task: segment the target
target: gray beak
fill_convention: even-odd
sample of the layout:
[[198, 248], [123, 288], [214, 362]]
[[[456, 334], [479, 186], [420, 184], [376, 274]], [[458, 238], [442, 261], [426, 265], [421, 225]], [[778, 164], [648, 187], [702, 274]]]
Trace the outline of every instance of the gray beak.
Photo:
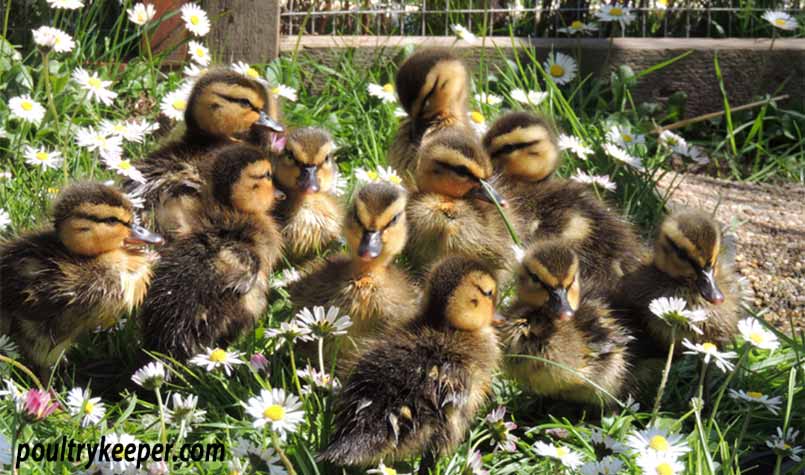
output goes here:
[[136, 244], [143, 243], [156, 245], [160, 245], [164, 243], [164, 239], [159, 235], [150, 231], [142, 226], [135, 224], [131, 224], [131, 234], [126, 240], [126, 242]]
[[502, 208], [506, 208], [508, 205], [507, 201], [487, 182], [481, 179], [480, 182], [481, 186], [473, 189], [467, 194], [472, 198], [479, 199], [488, 202], [493, 203], [497, 202]]
[[267, 128], [276, 132], [284, 132], [284, 127], [270, 117], [262, 110], [258, 119], [255, 123], [256, 125]]
[[274, 190], [274, 196], [275, 200], [282, 201], [286, 199], [287, 198], [286, 194], [282, 191], [276, 188]]
[[550, 295], [549, 304], [551, 313], [557, 317], [560, 321], [564, 321], [568, 320], [574, 316], [575, 312], [572, 308], [567, 298], [567, 289], [561, 288], [557, 289], [552, 289]]
[[361, 258], [366, 260], [373, 259], [379, 256], [382, 250], [381, 231], [364, 231], [361, 241], [358, 248], [358, 256]]
[[700, 270], [697, 277], [696, 284], [700, 293], [704, 299], [713, 304], [717, 305], [723, 303], [724, 299], [724, 295], [716, 284], [713, 267], [709, 266]]
[[304, 166], [301, 170], [297, 184], [300, 191], [304, 193], [315, 193], [319, 191], [320, 187], [318, 182], [317, 173], [318, 168], [315, 166]]

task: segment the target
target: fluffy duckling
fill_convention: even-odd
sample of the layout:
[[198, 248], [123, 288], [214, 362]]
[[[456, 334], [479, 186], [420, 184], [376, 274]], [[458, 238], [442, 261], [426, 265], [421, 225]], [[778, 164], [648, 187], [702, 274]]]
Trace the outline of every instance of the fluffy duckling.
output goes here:
[[96, 183], [79, 183], [66, 188], [59, 196], [54, 206], [52, 227], [3, 243], [0, 247], [0, 333], [10, 335], [23, 353], [43, 375], [80, 335], [99, 326], [111, 327], [122, 314], [130, 312], [142, 302], [151, 279], [151, 266], [157, 255], [141, 247], [146, 244], [162, 244], [162, 238], [135, 223], [133, 206], [126, 196], [116, 189]]
[[287, 195], [287, 199], [278, 206], [274, 213], [282, 229], [283, 238], [286, 245], [286, 255], [294, 262], [319, 253], [340, 236], [343, 213], [341, 206], [333, 191], [338, 172], [334, 157], [335, 145], [331, 135], [322, 129], [309, 127], [292, 130], [288, 135], [284, 153], [274, 159], [275, 181], [278, 187]]
[[496, 334], [490, 325], [495, 314], [497, 286], [491, 270], [482, 262], [458, 256], [451, 256], [437, 264], [431, 274], [426, 300], [418, 316], [410, 323], [387, 334], [369, 346], [356, 365], [340, 393], [335, 407], [335, 429], [329, 445], [319, 458], [341, 465], [367, 466], [382, 461], [389, 462], [425, 453], [419, 473], [427, 473], [437, 457], [452, 452], [463, 439], [470, 423], [489, 393], [493, 373], [498, 366], [500, 355]]
[[273, 187], [271, 164], [265, 152], [250, 145], [236, 144], [221, 149], [216, 155], [213, 165], [213, 179], [205, 199], [205, 213], [200, 230], [166, 246], [159, 263], [155, 268], [153, 283], [142, 307], [141, 322], [146, 348], [164, 353], [181, 360], [198, 353], [204, 348], [227, 344], [252, 327], [267, 305], [268, 282], [272, 267], [282, 253], [280, 233], [270, 213], [275, 199], [282, 199], [283, 193]]
[[400, 254], [406, 242], [407, 232], [405, 210], [407, 193], [400, 187], [388, 183], [376, 182], [366, 185], [357, 192], [345, 221], [344, 234], [350, 249], [349, 253], [332, 257], [289, 287], [292, 302], [299, 308], [330, 305], [337, 306], [352, 319], [353, 324], [349, 329], [348, 336], [355, 340], [373, 336], [383, 327], [397, 325], [411, 320], [417, 310], [418, 292], [405, 273], [393, 264], [395, 257]]
[[731, 251], [723, 240], [720, 225], [708, 214], [695, 210], [688, 210], [671, 215], [662, 222], [655, 244], [653, 259], [625, 276], [621, 281], [613, 303], [614, 307], [625, 314], [638, 330], [646, 332], [656, 343], [652, 346], [662, 352], [671, 343], [670, 327], [648, 309], [651, 301], [660, 297], [677, 297], [685, 300], [689, 309], [704, 309], [708, 317], [700, 326], [704, 335], [699, 335], [688, 330], [675, 332], [679, 343], [685, 337], [692, 341], [723, 342], [729, 339], [736, 331], [742, 297], [740, 286], [732, 264], [728, 256]]
[[581, 276], [586, 285], [585, 294], [602, 296], [611, 291], [619, 276], [637, 267], [644, 252], [641, 244], [631, 224], [591, 193], [586, 185], [553, 176], [559, 164], [559, 151], [553, 126], [542, 118], [526, 112], [515, 112], [504, 115], [491, 126], [483, 140], [484, 147], [489, 154], [502, 183], [501, 188], [511, 200], [512, 208], [522, 220], [520, 234], [525, 241], [548, 239], [558, 239], [578, 255]]
[[272, 131], [283, 132], [282, 126], [269, 116], [270, 99], [268, 93], [262, 84], [234, 71], [228, 70], [213, 70], [197, 80], [191, 92], [185, 112], [186, 129], [184, 135], [155, 151], [137, 165], [146, 180], [144, 186], [130, 181], [126, 185], [127, 189], [143, 196], [147, 209], [153, 210], [155, 223], [160, 231], [171, 237], [188, 233], [194, 230], [194, 217], [199, 213], [201, 205], [200, 197], [206, 181], [205, 170], [216, 150], [224, 146], [242, 141], [263, 145]]
[[496, 199], [505, 206], [506, 201], [486, 181], [492, 174], [492, 166], [489, 158], [474, 136], [456, 128], [449, 128], [436, 133], [425, 143], [420, 151], [417, 169], [417, 184], [419, 191], [412, 195], [407, 210], [410, 225], [408, 245], [406, 251], [410, 263], [415, 270], [422, 270], [441, 257], [451, 254], [457, 254], [480, 259], [497, 271], [508, 268], [514, 259], [511, 239], [503, 221], [492, 201]]
[[[582, 297], [578, 257], [574, 251], [560, 242], [538, 242], [528, 249], [518, 274], [517, 300], [508, 314], [502, 332], [507, 354], [540, 357], [569, 367], [583, 377], [594, 382], [616, 398], [622, 393], [629, 374], [629, 357], [627, 345], [631, 338], [605, 303], [599, 300]], [[532, 393], [556, 399], [586, 404], [610, 404], [614, 402], [604, 393], [573, 373], [563, 368], [523, 357], [507, 358], [505, 366], [508, 373]]]
[[448, 49], [425, 49], [412, 54], [400, 67], [396, 76], [396, 89], [402, 106], [408, 116], [401, 124], [389, 152], [388, 160], [390, 165], [396, 169], [408, 189], [414, 189], [418, 150], [422, 141], [434, 132], [450, 126], [467, 126], [467, 104], [469, 81], [469, 75], [463, 62]]

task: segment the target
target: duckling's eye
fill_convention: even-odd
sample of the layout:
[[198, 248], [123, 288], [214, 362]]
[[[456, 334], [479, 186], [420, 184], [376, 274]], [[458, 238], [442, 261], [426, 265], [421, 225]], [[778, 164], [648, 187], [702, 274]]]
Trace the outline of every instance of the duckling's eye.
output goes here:
[[389, 222], [386, 227], [390, 227], [395, 225], [398, 223], [402, 213], [397, 213]]
[[106, 217], [108, 218], [104, 218], [100, 219], [100, 222], [106, 224], [117, 224], [121, 221], [114, 217]]
[[671, 248], [679, 259], [688, 262], [695, 270], [699, 267], [694, 261], [694, 260], [690, 258], [688, 254], [673, 241], [671, 239], [667, 239], [668, 242]]
[[493, 290], [485, 290], [481, 287], [476, 285], [476, 287], [480, 292], [480, 293], [486, 297], [491, 297], [493, 294]]

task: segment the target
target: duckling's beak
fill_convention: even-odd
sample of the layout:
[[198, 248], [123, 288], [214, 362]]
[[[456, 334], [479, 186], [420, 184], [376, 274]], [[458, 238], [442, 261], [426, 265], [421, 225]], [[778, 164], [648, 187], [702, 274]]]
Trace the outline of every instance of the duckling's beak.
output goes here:
[[379, 256], [382, 250], [381, 231], [364, 231], [358, 249], [358, 256], [364, 260], [370, 260]]
[[550, 296], [548, 305], [551, 312], [554, 315], [561, 321], [567, 321], [575, 315], [575, 312], [571, 306], [567, 298], [567, 289], [563, 288], [559, 288], [550, 290]]
[[263, 111], [261, 111], [258, 119], [255, 123], [255, 125], [267, 128], [276, 132], [284, 132], [285, 130], [283, 126], [270, 117]]
[[131, 224], [131, 233], [129, 237], [124, 240], [128, 244], [140, 244], [142, 243], [156, 245], [161, 245], [164, 243], [164, 239], [160, 235], [156, 234], [141, 226], [136, 224]]
[[506, 320], [504, 316], [498, 312], [495, 312], [493, 316], [491, 324], [494, 326], [499, 326], [503, 324]]
[[724, 295], [716, 284], [714, 269], [711, 265], [699, 270], [697, 278], [696, 284], [702, 297], [711, 303], [717, 305], [723, 303], [724, 299]]
[[315, 166], [304, 166], [301, 170], [297, 183], [298, 189], [304, 193], [317, 193], [320, 189], [317, 174], [318, 167], [314, 165]]
[[274, 190], [274, 199], [278, 201], [282, 201], [286, 199], [287, 195], [282, 191], [276, 188]]
[[478, 199], [492, 203], [497, 202], [501, 207], [506, 208], [508, 205], [507, 200], [500, 195], [488, 182], [482, 179], [479, 179], [480, 187], [473, 188], [468, 194], [467, 196], [471, 198]]

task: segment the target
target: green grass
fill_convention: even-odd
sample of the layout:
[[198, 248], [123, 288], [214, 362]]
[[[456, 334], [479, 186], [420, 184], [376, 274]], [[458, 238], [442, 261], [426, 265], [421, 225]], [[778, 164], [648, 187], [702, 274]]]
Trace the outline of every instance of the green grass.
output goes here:
[[[75, 128], [96, 124], [102, 119], [124, 119], [134, 116], [157, 120], [159, 99], [179, 86], [182, 72], [159, 70], [163, 55], [150, 56], [125, 18], [114, 23], [121, 33], [104, 48], [91, 26], [101, 7], [92, 7], [80, 20], [74, 12], [62, 15], [56, 24], [68, 30], [78, 23], [78, 47], [72, 54], [51, 54], [48, 76], [42, 73], [42, 56], [33, 49], [22, 50], [22, 61], [11, 58], [7, 42], [0, 53], [0, 123], [8, 135], [0, 141], [0, 171], [11, 172], [11, 178], [0, 181], [0, 207], [8, 212], [13, 223], [1, 234], [7, 238], [44, 224], [53, 193], [64, 185], [64, 179], [116, 179], [95, 154], [74, 145]], [[476, 92], [490, 92], [505, 98], [501, 106], [472, 105], [490, 121], [503, 110], [524, 107], [510, 100], [510, 91], [517, 87], [548, 92], [548, 98], [533, 110], [554, 118], [562, 130], [583, 140], [595, 153], [586, 161], [565, 152], [561, 175], [570, 176], [578, 170], [611, 177], [618, 184], [615, 194], [596, 188], [597, 194], [617, 204], [648, 235], [664, 212], [665, 196], [656, 190], [655, 182], [670, 172], [668, 151], [658, 146], [652, 128], [675, 120], [674, 111], [634, 103], [629, 89], [660, 71], [633, 72], [624, 66], [608, 83], [582, 77], [562, 87], [545, 80], [541, 57], [525, 49], [515, 63], [493, 54], [472, 71]], [[801, 472], [805, 465], [772, 453], [764, 444], [778, 427], [805, 427], [805, 399], [803, 395], [805, 336], [801, 333], [779, 336], [782, 348], [772, 353], [735, 342], [735, 351], [745, 353], [737, 370], [726, 376], [710, 365], [705, 387], [707, 403], [701, 411], [694, 411], [689, 403], [699, 384], [699, 367], [695, 357], [682, 357], [673, 365], [657, 425], [684, 435], [692, 451], [682, 459], [688, 473], [709, 473], [716, 462], [720, 474]], [[367, 84], [393, 82], [396, 61], [380, 55], [360, 65], [349, 51], [329, 67], [303, 56], [284, 58], [261, 68], [270, 84], [286, 84], [299, 90], [298, 102], [284, 102], [285, 121], [296, 126], [315, 125], [329, 129], [337, 139], [339, 168], [352, 187], [354, 169], [382, 166], [398, 122], [392, 105], [368, 96]], [[124, 431], [143, 441], [178, 440], [179, 428], [168, 423], [164, 433], [160, 428], [158, 399], [149, 391], [132, 392], [127, 378], [138, 368], [136, 319], [129, 319], [118, 330], [85, 336], [66, 356], [67, 362], [48, 384], [62, 400], [73, 386], [88, 387], [106, 403], [107, 413], [101, 424], [82, 429], [75, 418], [61, 411], [38, 423], [22, 423], [8, 398], [0, 399], [0, 433], [7, 437], [18, 432], [17, 441], [57, 441], [63, 436], [82, 442], [96, 442], [100, 435]], [[601, 414], [594, 409], [581, 420], [553, 416], [510, 381], [498, 375], [491, 400], [458, 450], [439, 464], [439, 474], [466, 474], [469, 455], [479, 449], [485, 469], [496, 474], [557, 473], [556, 461], [536, 455], [531, 445], [536, 441], [558, 441], [590, 461], [603, 454], [590, 441], [590, 431], [597, 426], [621, 442], [632, 430], [645, 428], [651, 418], [650, 401], [640, 409]], [[204, 423], [197, 424], [185, 439], [194, 442], [224, 442], [229, 450], [242, 436], [267, 449], [273, 445], [268, 431], [254, 429], [241, 404], [264, 388], [279, 387], [296, 394], [300, 383], [294, 372], [305, 365], [287, 344], [275, 351], [275, 342], [265, 331], [291, 318], [288, 296], [281, 288], [272, 291], [270, 307], [256, 329], [233, 346], [247, 356], [260, 351], [268, 357], [270, 371], [265, 374], [240, 365], [232, 377], [165, 359], [172, 376], [159, 393], [164, 401], [171, 392], [199, 395], [199, 407], [207, 412]], [[757, 110], [737, 113], [677, 132], [709, 151], [716, 170], [734, 178], [762, 181], [782, 179], [803, 182], [805, 155], [801, 133], [805, 120], [801, 111], [784, 110], [772, 103]], [[340, 473], [337, 469], [316, 464], [315, 456], [330, 435], [332, 395], [321, 390], [302, 396], [306, 420], [282, 447], [299, 474]], [[630, 151], [642, 160], [647, 170], [643, 173], [607, 156], [602, 148], [611, 125], [628, 125], [647, 137]], [[109, 107], [88, 100], [69, 77], [79, 64], [113, 82], [119, 98]], [[515, 420], [519, 439], [515, 452], [493, 451], [491, 442], [499, 433], [482, 418], [499, 404], [508, 407], [507, 420]], [[51, 110], [38, 127], [10, 118], [7, 103], [10, 98], [27, 92]], [[726, 387], [760, 391], [783, 399], [779, 416], [760, 408], [750, 411], [723, 393]], [[25, 164], [21, 149], [27, 144], [58, 150], [67, 158], [65, 168], [43, 172]], [[21, 473], [64, 474], [76, 471], [69, 463], [36, 465], [29, 462]], [[124, 144], [125, 153], [134, 163], [158, 145], [156, 135], [139, 144]], [[221, 464], [174, 464], [173, 473], [222, 473]], [[35, 382], [16, 366], [2, 365], [1, 374], [28, 389]], [[625, 473], [640, 473], [632, 456], [621, 456]], [[141, 53], [123, 63], [130, 49]], [[722, 393], [717, 412], [712, 409]]]

